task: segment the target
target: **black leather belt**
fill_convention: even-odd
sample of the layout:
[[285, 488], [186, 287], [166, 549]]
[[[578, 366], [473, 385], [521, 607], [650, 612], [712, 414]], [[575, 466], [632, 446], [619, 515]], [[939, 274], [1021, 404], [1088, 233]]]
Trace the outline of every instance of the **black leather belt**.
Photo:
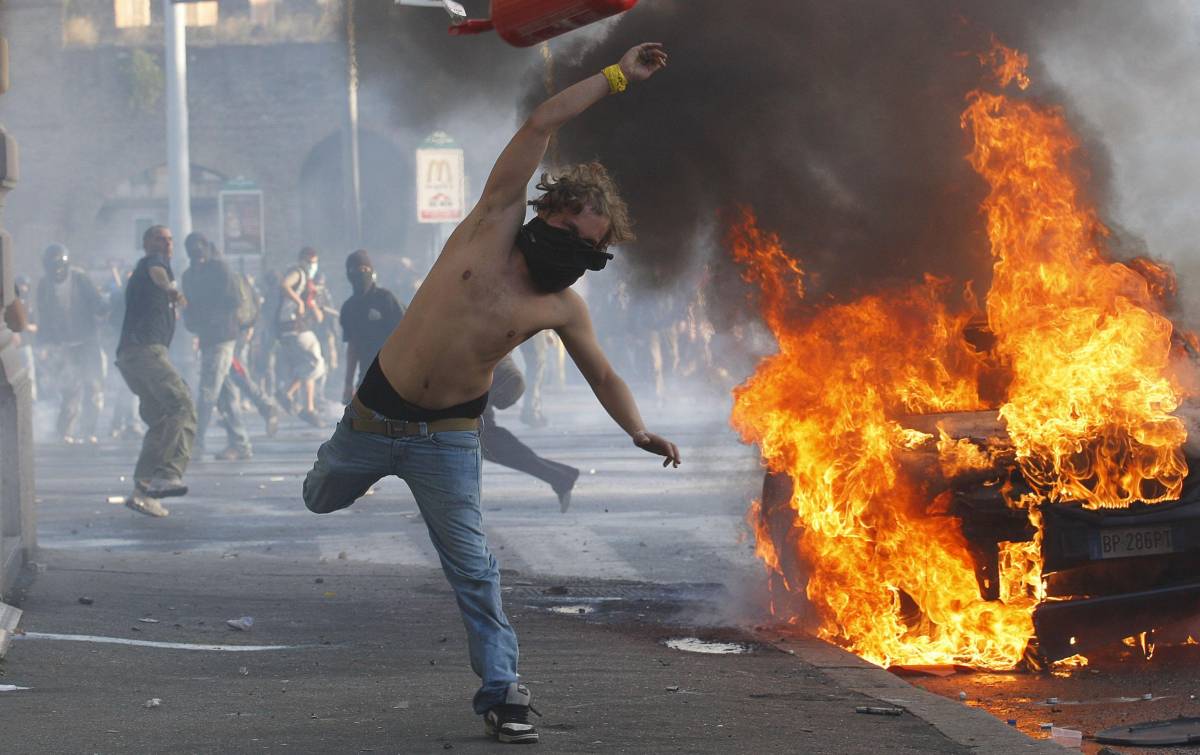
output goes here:
[[452, 418], [423, 422], [409, 420], [375, 419], [367, 419], [375, 413], [355, 396], [350, 403], [359, 417], [352, 420], [352, 428], [357, 431], [393, 437], [402, 437], [422, 435], [440, 432], [463, 431], [478, 431], [480, 427], [480, 418]]

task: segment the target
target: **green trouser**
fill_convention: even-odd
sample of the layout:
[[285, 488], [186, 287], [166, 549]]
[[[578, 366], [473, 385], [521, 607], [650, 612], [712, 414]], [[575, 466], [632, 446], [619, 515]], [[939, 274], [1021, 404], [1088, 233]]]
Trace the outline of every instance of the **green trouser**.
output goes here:
[[127, 346], [118, 354], [116, 362], [118, 369], [131, 390], [140, 399], [139, 414], [148, 426], [134, 473], [136, 480], [146, 482], [155, 477], [182, 478], [189, 461], [196, 431], [197, 418], [189, 389], [168, 359], [166, 346]]

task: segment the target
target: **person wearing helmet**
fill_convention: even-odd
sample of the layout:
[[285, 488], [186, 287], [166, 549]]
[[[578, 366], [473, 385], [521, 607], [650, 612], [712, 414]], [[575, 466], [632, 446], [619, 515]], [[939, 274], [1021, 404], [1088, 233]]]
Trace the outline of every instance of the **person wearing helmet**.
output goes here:
[[103, 384], [106, 371], [106, 362], [100, 345], [99, 326], [107, 311], [107, 306], [95, 285], [83, 271], [70, 265], [70, 252], [64, 245], [55, 243], [45, 248], [42, 259], [44, 275], [38, 285], [36, 307], [39, 318], [39, 345], [46, 348], [51, 369], [46, 371], [57, 379], [61, 399], [56, 425], [57, 436], [63, 443], [97, 443], [97, 423], [104, 404]]

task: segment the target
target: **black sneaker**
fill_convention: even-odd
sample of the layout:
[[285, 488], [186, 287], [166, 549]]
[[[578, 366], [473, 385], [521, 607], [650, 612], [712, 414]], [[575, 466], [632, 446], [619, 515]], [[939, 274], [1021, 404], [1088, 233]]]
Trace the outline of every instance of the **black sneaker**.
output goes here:
[[528, 721], [530, 711], [541, 716], [531, 705], [531, 694], [525, 685], [514, 682], [509, 684], [505, 702], [493, 707], [484, 716], [486, 736], [494, 737], [501, 743], [531, 744], [539, 742], [539, 735], [534, 725]]

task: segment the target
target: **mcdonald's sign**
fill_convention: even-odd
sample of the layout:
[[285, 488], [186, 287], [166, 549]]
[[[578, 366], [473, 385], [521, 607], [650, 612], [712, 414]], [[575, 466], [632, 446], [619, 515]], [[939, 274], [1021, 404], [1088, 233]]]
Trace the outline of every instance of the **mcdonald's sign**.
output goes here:
[[462, 221], [466, 214], [466, 184], [464, 152], [448, 135], [439, 131], [431, 135], [416, 152], [417, 206], [418, 223], [456, 223]]

